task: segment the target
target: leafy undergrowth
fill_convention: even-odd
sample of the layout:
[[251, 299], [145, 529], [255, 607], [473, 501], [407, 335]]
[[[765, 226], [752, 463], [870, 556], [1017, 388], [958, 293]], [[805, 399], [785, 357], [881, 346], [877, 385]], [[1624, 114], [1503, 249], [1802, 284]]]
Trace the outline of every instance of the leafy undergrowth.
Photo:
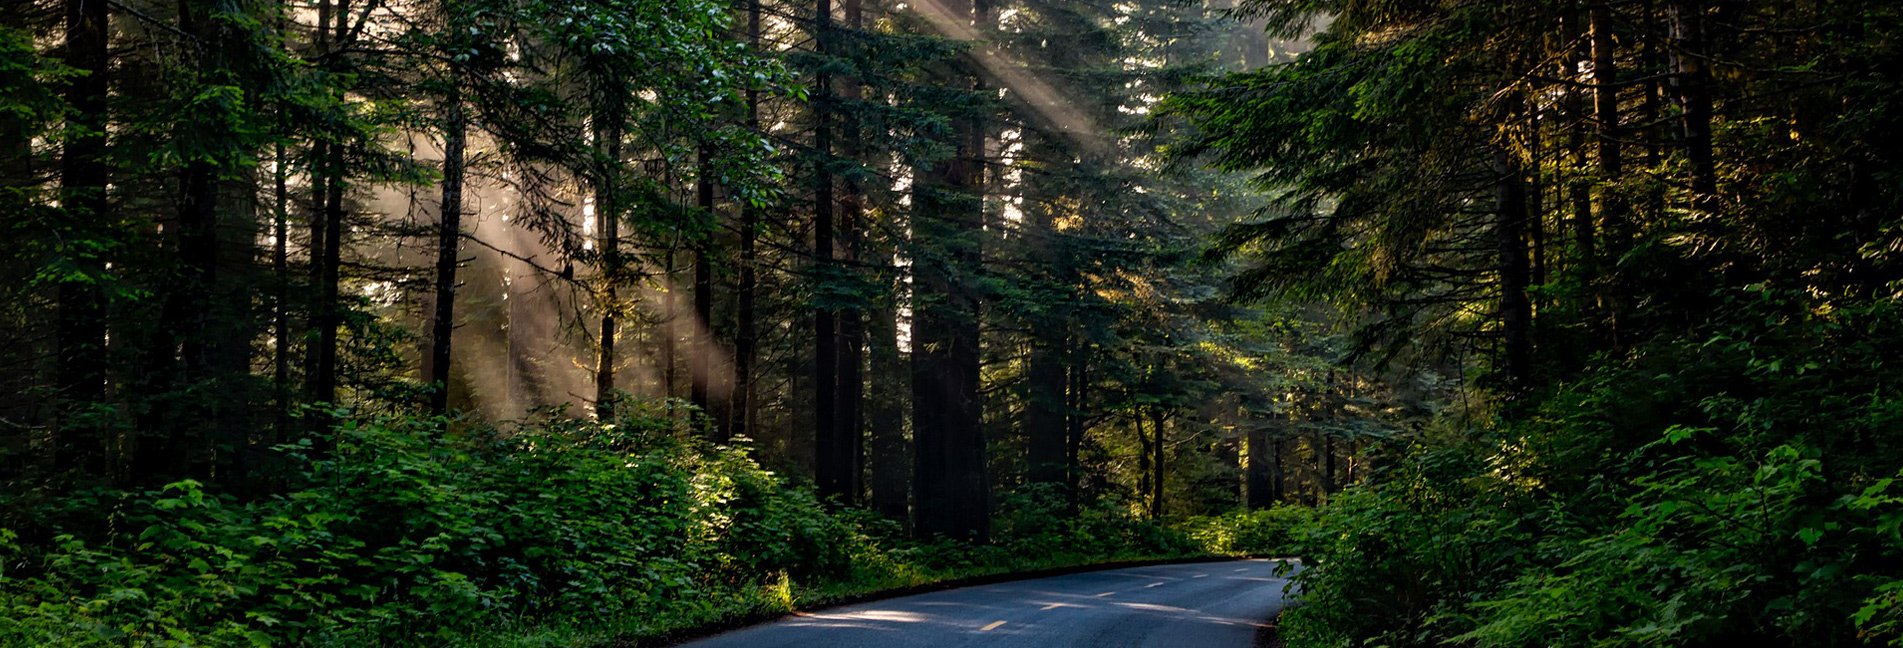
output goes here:
[[1701, 338], [1655, 341], [1551, 394], [1520, 421], [1479, 430], [1450, 424], [1417, 440], [1410, 453], [1367, 485], [1353, 488], [1322, 509], [1316, 531], [1300, 535], [1298, 550], [1310, 567], [1299, 575], [1306, 603], [1283, 616], [1283, 635], [1293, 648], [1366, 646], [1593, 647], [1903, 645], [1903, 446], [1896, 443], [1903, 407], [1894, 360], [1903, 345], [1903, 310], [1891, 302], [1822, 312], [1765, 291], [1747, 291], [1734, 299]]
[[[665, 412], [639, 411], [610, 424], [553, 418], [506, 433], [489, 430], [446, 432], [441, 421], [394, 418], [358, 421], [341, 432], [336, 447], [321, 456], [304, 446], [283, 449], [299, 478], [243, 500], [189, 480], [142, 492], [96, 490], [73, 497], [0, 503], [0, 646], [167, 645], [362, 645], [564, 646], [649, 644], [691, 630], [953, 579], [1111, 562], [1253, 551], [1233, 541], [1242, 519], [1196, 524], [1231, 529], [1222, 544], [1199, 542], [1208, 532], [1185, 532], [1134, 519], [1120, 506], [1105, 502], [1067, 516], [1048, 494], [1018, 493], [1004, 499], [990, 546], [908, 540], [896, 525], [856, 509], [831, 510], [736, 449], [689, 441]], [[1260, 539], [1277, 533], [1242, 533]]]

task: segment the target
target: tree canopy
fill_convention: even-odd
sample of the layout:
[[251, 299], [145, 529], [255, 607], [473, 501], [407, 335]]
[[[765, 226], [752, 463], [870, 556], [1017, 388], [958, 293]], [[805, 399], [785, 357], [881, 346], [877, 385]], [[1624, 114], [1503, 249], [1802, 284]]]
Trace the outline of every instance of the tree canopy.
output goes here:
[[0, 644], [442, 643], [505, 628], [569, 643], [628, 643], [835, 596], [967, 575], [1138, 557], [1299, 552], [1306, 602], [1278, 626], [1289, 645], [1859, 645], [1903, 642], [1897, 386], [1887, 361], [1903, 347], [1897, 87], [1901, 9], [1879, 0], [1394, 1], [750, 0], [29, 0], [0, 19], [0, 345]]

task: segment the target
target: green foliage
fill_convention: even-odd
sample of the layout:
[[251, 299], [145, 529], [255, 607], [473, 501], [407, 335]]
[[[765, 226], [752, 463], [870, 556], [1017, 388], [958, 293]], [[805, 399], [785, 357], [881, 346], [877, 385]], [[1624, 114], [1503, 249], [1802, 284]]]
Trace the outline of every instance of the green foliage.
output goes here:
[[1308, 604], [1290, 612], [1285, 626], [1291, 646], [1393, 645], [1568, 646], [1687, 646], [1745, 642], [1837, 646], [1899, 642], [1897, 561], [1903, 558], [1903, 516], [1892, 488], [1899, 453], [1886, 440], [1903, 410], [1892, 375], [1879, 369], [1903, 344], [1903, 312], [1892, 304], [1807, 312], [1798, 297], [1751, 289], [1735, 296], [1702, 341], [1659, 341], [1639, 351], [1628, 366], [1606, 366], [1554, 394], [1529, 419], [1470, 434], [1423, 441], [1417, 453], [1372, 486], [1351, 490], [1325, 508], [1318, 533], [1303, 538], [1302, 553], [1314, 567], [1300, 575]]
[[[787, 489], [737, 449], [699, 447], [672, 439], [664, 418], [530, 428], [506, 435], [487, 432], [446, 439], [435, 422], [391, 418], [346, 426], [333, 455], [304, 461], [300, 484], [268, 498], [244, 503], [187, 480], [150, 492], [97, 494], [92, 504], [109, 522], [102, 533], [63, 532], [42, 546], [0, 542], [9, 570], [0, 575], [7, 620], [0, 622], [0, 644], [311, 643], [430, 638], [418, 628], [430, 628], [442, 639], [518, 616], [554, 613], [580, 619], [603, 618], [705, 599], [710, 593], [783, 573], [816, 578], [841, 573], [848, 557], [847, 528], [803, 492]], [[295, 460], [308, 448], [285, 448]]]
[[1283, 637], [1292, 646], [1404, 645], [1432, 643], [1418, 639], [1428, 616], [1445, 592], [1473, 586], [1500, 556], [1512, 555], [1525, 533], [1511, 528], [1508, 501], [1476, 499], [1487, 495], [1462, 477], [1484, 470], [1484, 464], [1462, 447], [1418, 455], [1376, 486], [1351, 488], [1333, 498], [1321, 512], [1314, 532], [1299, 536], [1298, 553], [1309, 567], [1298, 575], [1305, 604], [1284, 614]]
[[1165, 556], [1184, 555], [1208, 551], [1178, 530], [1133, 517], [1127, 503], [1109, 498], [1087, 502], [1072, 513], [1058, 486], [1048, 484], [1031, 484], [1001, 496], [994, 527], [996, 550], [1021, 558], [1036, 560], [1053, 560], [1068, 556]]
[[1481, 380], [1438, 420], [1374, 467], [1368, 483], [1330, 499], [1314, 533], [1300, 534], [1305, 602], [1282, 624], [1289, 646], [1643, 646], [1896, 644], [1899, 638], [1899, 519], [1890, 482], [1903, 464], [1896, 431], [1903, 408], [1892, 359], [1903, 349], [1903, 313], [1897, 306], [1897, 192], [1843, 189], [1895, 185], [1895, 141], [1896, 89], [1893, 3], [1437, 3], [1250, 0], [1241, 9], [1284, 37], [1312, 33], [1314, 49], [1291, 62], [1226, 76], [1165, 101], [1162, 113], [1185, 118], [1183, 141], [1171, 152], [1253, 176], [1271, 200], [1257, 217], [1226, 230], [1210, 256], [1240, 262], [1234, 291], [1243, 298], [1327, 299], [1343, 306], [1363, 344], [1443, 365], [1456, 352], [1459, 372]]
[[[840, 595], [963, 577], [1125, 559], [1195, 555], [1211, 548], [1192, 534], [1131, 518], [1121, 504], [1103, 502], [1068, 516], [1054, 491], [1008, 496], [996, 545], [907, 539], [896, 524], [859, 510], [827, 511], [807, 490], [791, 488], [740, 449], [684, 440], [667, 409], [629, 402], [622, 419], [606, 423], [551, 417], [510, 430], [445, 431], [441, 420], [394, 417], [344, 422], [332, 451], [319, 455], [307, 442], [279, 447], [281, 459], [294, 467], [295, 481], [274, 494], [246, 502], [189, 479], [144, 492], [94, 491], [71, 498], [48, 519], [64, 520], [53, 528], [22, 522], [30, 511], [8, 511], [20, 531], [0, 530], [0, 645], [241, 645], [387, 643], [468, 643], [497, 626], [532, 635], [560, 628], [596, 628], [601, 637], [648, 636], [760, 609], [783, 610]], [[1236, 532], [1223, 552], [1284, 535], [1294, 513], [1234, 516]]]
[[1289, 505], [1280, 505], [1266, 509], [1234, 511], [1216, 516], [1201, 516], [1188, 519], [1176, 526], [1198, 545], [1206, 550], [1218, 553], [1265, 556], [1287, 551], [1296, 545], [1296, 540], [1315, 522], [1314, 510], [1308, 507]]

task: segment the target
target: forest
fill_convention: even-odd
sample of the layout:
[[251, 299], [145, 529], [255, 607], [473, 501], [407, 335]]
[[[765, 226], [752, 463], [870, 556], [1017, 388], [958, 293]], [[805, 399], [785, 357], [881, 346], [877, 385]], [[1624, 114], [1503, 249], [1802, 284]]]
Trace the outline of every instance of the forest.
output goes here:
[[1903, 4], [1868, 0], [3, 0], [0, 20], [0, 646], [393, 645], [506, 646], [663, 645], [711, 627], [959, 579], [1142, 561], [1254, 556], [1300, 557], [1274, 640], [1288, 646], [1903, 646], [1903, 199]]

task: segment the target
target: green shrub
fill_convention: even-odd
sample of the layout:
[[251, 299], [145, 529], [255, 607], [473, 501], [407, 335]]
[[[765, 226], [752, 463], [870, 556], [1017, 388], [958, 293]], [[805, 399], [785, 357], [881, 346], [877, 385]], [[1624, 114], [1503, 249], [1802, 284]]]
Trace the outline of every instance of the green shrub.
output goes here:
[[1295, 547], [1297, 538], [1314, 523], [1313, 508], [1291, 505], [1281, 505], [1266, 509], [1233, 511], [1219, 516], [1192, 517], [1177, 526], [1203, 550], [1214, 553], [1262, 556], [1275, 555], [1287, 555]]
[[1744, 291], [1701, 339], [1655, 341], [1544, 397], [1520, 420], [1484, 429], [1446, 429], [1418, 440], [1409, 457], [1321, 510], [1316, 533], [1301, 537], [1300, 551], [1311, 567], [1298, 576], [1307, 604], [1290, 610], [1282, 627], [1290, 647], [1471, 645], [1485, 647], [1779, 645], [1804, 646], [1903, 645], [1897, 568], [1903, 561], [1903, 507], [1893, 490], [1903, 458], [1895, 433], [1903, 419], [1903, 394], [1889, 365], [1903, 344], [1903, 311], [1889, 303], [1818, 311], [1762, 291]]
[[483, 429], [449, 432], [441, 420], [394, 417], [347, 421], [321, 456], [307, 444], [280, 448], [295, 477], [277, 493], [242, 501], [198, 482], [184, 481], [146, 492], [93, 491], [61, 500], [54, 515], [35, 521], [12, 509], [17, 532], [0, 527], [0, 646], [466, 644], [509, 643], [492, 638], [500, 627], [563, 646], [651, 636], [737, 614], [787, 609], [804, 601], [977, 574], [1192, 552], [1196, 546], [1182, 533], [1133, 518], [1112, 502], [1095, 503], [1073, 517], [1049, 496], [1009, 497], [994, 545], [903, 538], [898, 524], [854, 508], [830, 511], [810, 493], [763, 469], [741, 450], [688, 439], [667, 406], [628, 401], [615, 422], [600, 423], [550, 415], [510, 431]]
[[851, 550], [851, 532], [803, 491], [788, 488], [737, 449], [702, 447], [674, 438], [671, 421], [633, 417], [610, 424], [552, 423], [504, 435], [489, 430], [451, 438], [435, 422], [397, 418], [346, 424], [326, 458], [302, 461], [307, 445], [286, 449], [305, 468], [294, 489], [243, 503], [188, 481], [141, 493], [109, 493], [96, 498], [109, 530], [100, 534], [61, 533], [47, 546], [24, 546], [12, 532], [0, 532], [0, 645], [338, 643], [456, 637], [482, 625], [555, 614], [585, 622], [678, 606], [708, 605], [714, 594], [785, 573], [814, 578], [843, 572]]
[[1033, 483], [1001, 495], [993, 533], [996, 548], [1020, 560], [1051, 560], [1066, 556], [1176, 556], [1197, 553], [1200, 547], [1179, 530], [1132, 515], [1124, 502], [1108, 498], [1080, 504], [1074, 512], [1058, 486]]

